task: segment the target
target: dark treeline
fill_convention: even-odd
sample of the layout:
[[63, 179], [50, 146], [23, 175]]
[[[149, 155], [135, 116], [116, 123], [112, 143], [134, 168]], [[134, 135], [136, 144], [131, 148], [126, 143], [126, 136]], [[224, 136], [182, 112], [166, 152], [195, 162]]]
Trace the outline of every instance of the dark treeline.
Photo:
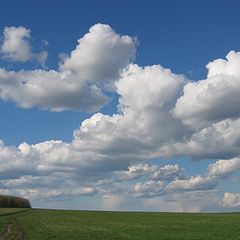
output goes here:
[[18, 197], [12, 196], [8, 196], [0, 195], [0, 208], [31, 208], [31, 205], [28, 199], [26, 199]]

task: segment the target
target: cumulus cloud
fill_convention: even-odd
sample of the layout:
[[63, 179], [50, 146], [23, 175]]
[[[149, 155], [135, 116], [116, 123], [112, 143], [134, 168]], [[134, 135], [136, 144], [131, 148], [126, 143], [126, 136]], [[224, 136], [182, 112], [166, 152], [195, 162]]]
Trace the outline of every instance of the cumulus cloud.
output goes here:
[[[18, 146], [7, 146], [0, 142], [0, 190], [13, 192], [19, 189], [27, 196], [40, 199], [40, 192], [45, 189], [49, 189], [49, 194], [43, 197], [56, 198], [67, 197], [71, 188], [73, 196], [97, 194], [101, 194], [103, 205], [111, 208], [120, 208], [127, 202], [123, 201], [127, 195], [137, 199], [145, 199], [141, 204], [157, 205], [157, 201], [166, 203], [168, 195], [173, 202], [167, 206], [177, 209], [187, 210], [183, 200], [178, 205], [176, 196], [186, 199], [182, 196], [194, 196], [199, 200], [202, 196], [195, 196], [196, 192], [203, 194], [216, 188], [220, 176], [222, 180], [239, 169], [240, 142], [239, 93], [239, 53], [231, 51], [227, 56], [227, 60], [218, 59], [208, 64], [209, 73], [207, 79], [194, 82], [187, 79], [182, 75], [178, 75], [159, 65], [141, 67], [133, 63], [136, 49], [136, 39], [119, 35], [108, 25], [98, 24], [90, 28], [89, 32], [79, 39], [76, 48], [68, 55], [63, 58], [58, 70], [33, 70], [10, 71], [0, 68], [0, 99], [13, 102], [23, 108], [36, 107], [52, 111], [62, 111], [66, 110], [96, 112], [109, 101], [108, 93], [113, 91], [118, 94], [118, 111], [111, 116], [100, 112], [95, 113], [81, 123], [79, 128], [74, 130], [72, 142], [57, 140], [47, 141], [34, 144], [23, 143]], [[180, 164], [159, 165], [155, 160], [177, 157], [185, 156], [195, 159], [215, 159], [216, 163], [210, 164], [205, 173], [195, 176], [188, 176]], [[191, 210], [201, 210], [207, 203], [199, 207], [195, 205], [188, 208]], [[155, 200], [150, 202], [149, 197]]]
[[173, 113], [184, 122], [183, 123], [194, 128], [198, 128], [205, 127], [212, 123], [220, 121], [229, 118], [240, 117], [240, 112], [239, 108], [240, 100], [239, 90], [240, 82], [240, 53], [232, 51], [226, 56], [227, 60], [218, 59], [208, 64], [207, 67], [209, 71], [207, 79], [189, 83], [185, 85], [183, 96], [178, 99]]
[[163, 194], [164, 187], [164, 183], [161, 181], [156, 181], [150, 180], [152, 181], [147, 181], [143, 183], [138, 183], [134, 185], [134, 189], [133, 190], [134, 194], [138, 197], [152, 197], [157, 196], [161, 194]]
[[181, 179], [185, 177], [184, 170], [183, 168], [176, 164], [174, 165], [167, 164], [167, 165], [161, 167], [156, 164], [141, 163], [137, 164], [132, 164], [128, 167], [128, 171], [122, 171], [117, 175], [118, 179], [123, 180], [121, 181], [128, 180], [134, 180], [138, 179], [142, 177], [147, 177], [152, 180], [166, 180]]
[[228, 119], [216, 123], [209, 126], [200, 130], [195, 132], [192, 136], [181, 142], [175, 143], [162, 148], [161, 150], [164, 154], [169, 155], [183, 155], [188, 156], [199, 159], [204, 158], [210, 158], [214, 159], [223, 158], [228, 159], [240, 155], [240, 150], [239, 146], [240, 142], [239, 134], [240, 130], [240, 119], [234, 120]]
[[[131, 164], [127, 170], [123, 170], [131, 163], [117, 160], [113, 158], [107, 159], [108, 155], [102, 155], [93, 153], [92, 151], [80, 150], [71, 143], [65, 143], [61, 141], [48, 141], [39, 144], [31, 145], [24, 143], [17, 147], [8, 147], [1, 143], [0, 154], [1, 164], [0, 172], [1, 170], [0, 190], [2, 194], [15, 194], [27, 197], [33, 200], [56, 199], [60, 200], [68, 199], [72, 197], [98, 194], [103, 195], [102, 205], [104, 209], [124, 209], [126, 202], [124, 199], [128, 196], [135, 197], [139, 199], [154, 198], [165, 195], [171, 197], [173, 192], [182, 193], [182, 197], [187, 192], [203, 191], [208, 191], [215, 188], [217, 183], [215, 176], [208, 175], [196, 176], [187, 176], [184, 169], [176, 165], [165, 164], [163, 167], [156, 164], [142, 163]], [[193, 211], [196, 206], [189, 208], [185, 205], [175, 202], [175, 206], [178, 211]], [[143, 202], [142, 206], [151, 209], [147, 203]], [[160, 209], [167, 209], [166, 205]]]
[[186, 132], [182, 123], [171, 115], [170, 110], [173, 106], [175, 101], [180, 94], [185, 80], [182, 76], [177, 76], [167, 69], [157, 66], [142, 68], [135, 65], [130, 65], [128, 69], [124, 72], [122, 78], [116, 83], [117, 91], [120, 96], [119, 101], [119, 112], [112, 116], [104, 115], [100, 113], [95, 114], [89, 119], [83, 121], [79, 129], [74, 132], [74, 146], [82, 149], [87, 148], [88, 150], [95, 151], [97, 150], [103, 154], [113, 155], [115, 159], [117, 155], [121, 158], [125, 157], [129, 160], [141, 159], [154, 157], [154, 150], [161, 145], [173, 141], [181, 139]]
[[208, 71], [209, 69], [208, 76], [208, 77], [212, 77], [216, 75], [223, 75], [236, 76], [240, 76], [239, 64], [240, 58], [240, 52], [236, 52], [232, 50], [227, 54], [226, 59], [217, 59], [211, 62], [207, 65]]
[[65, 57], [62, 64], [60, 66], [61, 71], [71, 71], [77, 74], [80, 78], [84, 80], [88, 80], [101, 84], [117, 80], [120, 74], [121, 70], [134, 60], [135, 56], [136, 48], [136, 41], [135, 39], [125, 35], [121, 36], [114, 31], [109, 25], [103, 24], [96, 24], [89, 29], [89, 33], [85, 34], [82, 38], [78, 40], [78, 44], [76, 48], [71, 53], [69, 57]]
[[217, 184], [216, 180], [214, 178], [207, 176], [193, 176], [188, 179], [178, 180], [176, 180], [170, 183], [167, 188], [170, 190], [206, 190], [213, 189]]
[[208, 174], [214, 176], [225, 177], [229, 175], [234, 173], [235, 172], [240, 170], [240, 158], [233, 158], [235, 159], [225, 160], [219, 160], [215, 163], [214, 164], [210, 164], [208, 168]]
[[37, 159], [31, 158], [31, 154], [27, 155], [22, 154], [15, 146], [5, 146], [3, 142], [4, 141], [0, 141], [0, 178], [12, 178], [18, 177], [24, 175], [30, 174], [34, 168], [34, 167], [36, 163]]
[[[111, 90], [109, 87], [118, 77], [122, 70], [134, 59], [136, 47], [134, 39], [128, 36], [121, 36], [114, 32], [110, 26], [101, 24], [97, 24], [90, 28], [89, 32], [80, 39], [79, 39], [77, 48], [71, 52], [71, 56], [66, 58], [63, 63], [59, 66], [60, 70], [56, 70], [10, 71], [0, 68], [0, 98], [6, 101], [15, 102], [19, 107], [26, 108], [38, 107], [45, 110], [56, 111], [62, 111], [67, 110], [93, 112], [97, 111], [111, 99], [102, 91], [105, 89]], [[7, 34], [10, 30], [11, 41], [5, 39], [1, 51], [6, 54], [8, 43], [12, 50], [11, 59], [18, 56], [28, 60], [29, 55], [34, 56], [28, 43], [28, 39], [31, 31], [24, 28], [11, 28], [5, 30]], [[21, 49], [17, 52], [14, 48]], [[12, 45], [9, 42], [13, 41]]]
[[180, 165], [174, 164], [176, 165], [170, 165], [168, 164], [164, 166], [157, 169], [154, 172], [152, 177], [156, 180], [166, 180], [181, 179], [185, 178], [184, 169], [179, 166]]
[[240, 207], [240, 195], [239, 193], [235, 193], [225, 192], [224, 195], [224, 197], [222, 201], [222, 205], [225, 207], [233, 208], [236, 207]]
[[0, 96], [3, 100], [17, 103], [18, 107], [27, 108], [37, 107], [46, 110], [55, 111], [57, 112], [67, 110], [80, 111], [93, 112], [98, 110], [110, 100], [95, 84], [90, 85], [85, 84], [78, 80], [74, 74], [64, 72], [62, 73], [52, 70], [46, 71], [45, 70], [23, 71], [18, 72], [5, 70], [0, 68]]
[[3, 59], [10, 61], [16, 61], [23, 62], [30, 61], [34, 60], [40, 63], [44, 63], [46, 61], [48, 54], [46, 51], [42, 51], [38, 53], [35, 53], [32, 51], [32, 47], [30, 43], [30, 38], [31, 30], [21, 26], [19, 27], [5, 27], [3, 34], [3, 41], [1, 46], [0, 47], [0, 54]]

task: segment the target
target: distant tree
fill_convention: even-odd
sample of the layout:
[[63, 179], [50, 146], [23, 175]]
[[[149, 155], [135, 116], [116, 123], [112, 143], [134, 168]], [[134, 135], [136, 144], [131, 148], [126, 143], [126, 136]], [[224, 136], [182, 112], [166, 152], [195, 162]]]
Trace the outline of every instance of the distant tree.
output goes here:
[[0, 195], [0, 208], [31, 208], [31, 205], [29, 200], [24, 198], [14, 196], [10, 196]]

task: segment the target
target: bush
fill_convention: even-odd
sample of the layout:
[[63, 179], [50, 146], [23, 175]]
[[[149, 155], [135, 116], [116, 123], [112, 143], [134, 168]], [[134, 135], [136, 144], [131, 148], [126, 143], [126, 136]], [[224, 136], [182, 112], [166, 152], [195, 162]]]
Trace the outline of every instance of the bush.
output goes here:
[[0, 195], [0, 208], [31, 208], [31, 205], [28, 199], [20, 198], [21, 197], [10, 196], [6, 196]]

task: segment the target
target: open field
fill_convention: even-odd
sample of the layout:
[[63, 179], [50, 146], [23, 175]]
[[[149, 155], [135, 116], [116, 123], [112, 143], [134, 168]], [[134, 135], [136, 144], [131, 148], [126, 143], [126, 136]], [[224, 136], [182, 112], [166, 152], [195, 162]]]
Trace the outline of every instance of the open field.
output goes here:
[[20, 208], [0, 208], [0, 216], [6, 215], [10, 215], [14, 213], [21, 212], [26, 210], [28, 209]]
[[75, 239], [81, 239], [86, 240], [90, 239], [105, 240], [109, 239], [114, 240], [125, 240], [129, 239], [138, 240], [153, 240], [157, 239], [170, 240], [170, 239], [177, 240], [189, 239], [202, 240], [210, 239], [223, 240], [236, 240], [240, 239], [240, 214], [210, 214], [164, 213], [117, 212], [105, 212], [83, 211], [44, 210], [33, 209], [25, 212], [15, 214], [8, 216], [0, 216], [0, 223], [1, 231], [13, 233], [6, 237], [0, 235], [0, 240], [9, 239], [28, 239], [33, 240], [56, 239], [60, 240]]

